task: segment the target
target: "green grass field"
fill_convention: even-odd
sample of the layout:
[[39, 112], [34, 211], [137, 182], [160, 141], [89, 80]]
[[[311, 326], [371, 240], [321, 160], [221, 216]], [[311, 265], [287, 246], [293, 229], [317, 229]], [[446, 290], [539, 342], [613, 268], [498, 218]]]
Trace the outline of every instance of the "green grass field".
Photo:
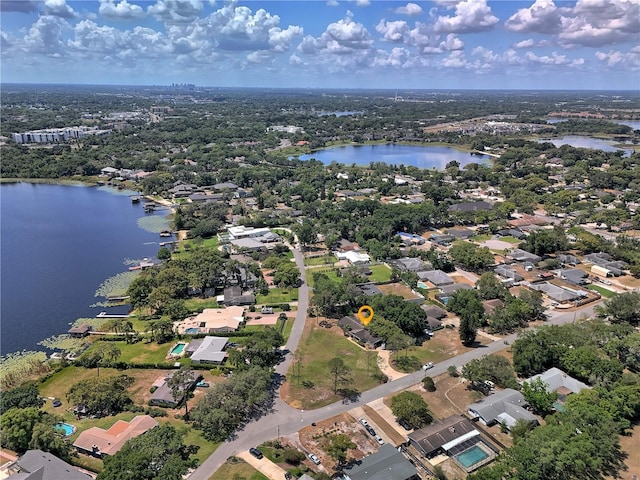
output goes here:
[[[333, 378], [329, 370], [328, 362], [335, 357], [340, 357], [350, 369], [350, 379], [346, 387], [362, 392], [374, 387], [379, 382], [372, 376], [379, 371], [377, 364], [377, 354], [372, 351], [368, 352], [353, 343], [343, 336], [321, 328], [316, 328], [300, 343], [295, 357], [301, 359], [300, 368], [300, 378], [298, 383], [298, 369], [295, 361], [288, 373], [287, 377], [291, 383], [291, 397], [300, 400], [300, 408], [313, 409], [332, 403], [340, 399], [334, 392]], [[306, 380], [313, 384], [313, 388], [307, 388], [302, 385]]]
[[370, 280], [377, 283], [382, 282], [388, 282], [391, 278], [392, 271], [385, 265], [374, 265], [370, 267], [372, 273], [369, 277]]
[[298, 292], [296, 288], [291, 289], [281, 288], [269, 288], [269, 295], [257, 295], [256, 300], [256, 304], [266, 304], [287, 303], [298, 300]]
[[305, 266], [312, 266], [329, 265], [333, 265], [337, 260], [334, 255], [324, 255], [324, 256], [305, 258], [304, 262]]
[[208, 479], [211, 480], [230, 480], [234, 479], [243, 480], [268, 480], [268, 478], [241, 459], [236, 457], [231, 457]]
[[603, 297], [608, 298], [612, 297], [617, 294], [601, 286], [593, 284], [589, 284], [587, 288], [594, 291], [598, 292]]
[[328, 267], [324, 268], [315, 268], [307, 269], [307, 282], [311, 288], [314, 284], [314, 279], [313, 277], [315, 273], [322, 273], [326, 275], [333, 281], [337, 283], [341, 280], [338, 277], [336, 272], [333, 267]]
[[207, 308], [220, 308], [215, 298], [212, 297], [203, 299], [201, 298], [190, 298], [184, 301], [185, 307], [191, 312], [200, 312]]

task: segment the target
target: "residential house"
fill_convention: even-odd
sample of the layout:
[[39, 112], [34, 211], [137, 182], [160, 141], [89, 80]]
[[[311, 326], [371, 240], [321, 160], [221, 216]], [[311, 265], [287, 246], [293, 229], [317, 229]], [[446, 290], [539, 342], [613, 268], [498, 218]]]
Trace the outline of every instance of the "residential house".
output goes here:
[[457, 239], [454, 235], [444, 234], [440, 235], [432, 235], [430, 239], [431, 242], [437, 245], [442, 246], [447, 245], [453, 242]]
[[266, 251], [267, 249], [264, 243], [255, 238], [242, 238], [230, 240], [231, 250], [235, 252], [253, 252]]
[[469, 419], [461, 415], [453, 415], [441, 420], [436, 419], [432, 424], [426, 427], [416, 430], [408, 435], [409, 442], [426, 458], [431, 458], [440, 454], [445, 453], [450, 449], [457, 445], [480, 435], [480, 433]]
[[504, 265], [499, 265], [493, 270], [496, 274], [505, 279], [509, 279], [515, 282], [520, 282], [524, 280], [524, 276], [519, 273], [512, 268], [508, 267]]
[[554, 367], [542, 373], [525, 380], [525, 382], [530, 382], [539, 379], [545, 383], [547, 392], [556, 392], [558, 395], [558, 402], [562, 404], [564, 403], [569, 395], [591, 388], [589, 386], [570, 376], [563, 371], [555, 367]]
[[359, 291], [364, 295], [369, 296], [380, 295], [384, 293], [373, 283], [365, 283], [363, 284], [359, 284], [356, 286]]
[[493, 205], [485, 201], [478, 201], [476, 202], [466, 202], [450, 205], [448, 208], [449, 212], [459, 212], [463, 213], [492, 210], [494, 207]]
[[583, 285], [587, 283], [588, 278], [588, 274], [586, 271], [576, 268], [572, 269], [560, 270], [558, 272], [558, 276], [566, 281], [575, 285]]
[[213, 185], [214, 190], [219, 191], [236, 191], [239, 187], [235, 184], [231, 182], [224, 182]]
[[200, 314], [175, 323], [174, 329], [180, 334], [188, 333], [189, 334], [207, 333], [234, 332], [244, 320], [244, 308], [240, 306], [233, 306], [222, 309], [216, 308], [205, 309]]
[[403, 272], [418, 272], [428, 270], [429, 268], [426, 263], [419, 258], [411, 257], [404, 257], [390, 262], [392, 266]]
[[228, 354], [225, 351], [229, 339], [225, 337], [208, 336], [200, 339], [195, 339], [190, 342], [185, 349], [186, 355], [190, 357], [193, 364], [222, 364]]
[[563, 265], [567, 265], [574, 266], [580, 264], [581, 262], [578, 258], [572, 255], [568, 254], [559, 254], [558, 253], [557, 258]]
[[439, 320], [441, 320], [447, 316], [447, 312], [441, 308], [434, 305], [423, 305], [421, 308], [424, 310], [427, 315], [428, 316], [433, 317]]
[[364, 458], [351, 467], [344, 470], [343, 477], [347, 480], [420, 480], [420, 477], [416, 469], [406, 457], [390, 444], [386, 444], [381, 446], [377, 452]]
[[10, 480], [89, 480], [95, 477], [78, 469], [48, 452], [36, 449], [34, 450], [28, 450], [13, 463], [6, 466], [6, 472], [9, 477], [1, 476]]
[[454, 280], [447, 274], [441, 270], [432, 270], [430, 271], [420, 272], [419, 276], [421, 280], [429, 282], [437, 287], [441, 287], [455, 284]]
[[491, 315], [497, 307], [504, 307], [505, 303], [500, 299], [493, 299], [491, 300], [486, 300], [482, 302], [483, 307], [486, 315]]
[[471, 230], [463, 228], [456, 228], [452, 229], [448, 229], [447, 234], [452, 235], [458, 239], [465, 239], [465, 240], [475, 235], [475, 234], [476, 233]]
[[370, 256], [366, 253], [358, 252], [352, 250], [345, 252], [334, 252], [337, 258], [341, 260], [345, 259], [352, 265], [358, 265], [367, 264], [371, 262]]
[[359, 343], [374, 348], [380, 347], [384, 342], [382, 338], [374, 336], [363, 326], [361, 322], [350, 316], [346, 316], [339, 320], [338, 324], [342, 328], [346, 335], [350, 336]]
[[178, 397], [174, 396], [168, 383], [171, 378], [177, 371], [173, 371], [160, 377], [152, 385], [155, 389], [152, 394], [149, 401], [149, 405], [154, 406], [158, 406], [170, 408], [175, 408], [180, 404], [184, 397], [185, 393], [192, 389], [201, 376], [192, 371], [191, 372], [193, 381], [179, 390]]
[[522, 394], [515, 390], [507, 388], [507, 389], [493, 394], [480, 401], [467, 406], [467, 410], [472, 417], [479, 420], [485, 425], [490, 426], [504, 423], [509, 428], [513, 427], [518, 419], [524, 419], [536, 424], [538, 423], [537, 417], [526, 409], [528, 405]]
[[521, 230], [517, 229], [503, 229], [496, 232], [498, 236], [505, 237], [509, 237], [507, 236], [513, 237], [519, 240], [520, 240], [524, 239], [526, 235]]
[[109, 455], [113, 455], [121, 449], [125, 442], [131, 439], [143, 434], [159, 425], [155, 419], [147, 415], [138, 415], [129, 422], [118, 420], [107, 430], [97, 427], [92, 427], [80, 433], [73, 445], [79, 452], [100, 458]]
[[532, 283], [529, 285], [531, 289], [541, 291], [554, 301], [561, 303], [567, 303], [574, 302], [586, 296], [586, 292], [582, 292], [578, 293], [575, 291], [552, 284], [548, 282], [543, 282], [539, 283]]
[[265, 236], [271, 232], [269, 228], [255, 228], [241, 225], [227, 228], [229, 240], [235, 240], [243, 238], [257, 238]]
[[254, 304], [256, 300], [255, 295], [251, 292], [244, 292], [240, 286], [233, 286], [225, 288], [223, 292], [224, 298], [223, 302], [225, 306], [229, 306], [250, 305]]
[[543, 259], [539, 256], [531, 253], [520, 249], [516, 249], [506, 255], [506, 258], [520, 263], [527, 262], [535, 264], [541, 261]]
[[622, 261], [618, 261], [614, 260], [612, 256], [606, 253], [601, 252], [589, 254], [584, 257], [584, 261], [606, 269], [614, 276], [619, 276], [624, 275], [624, 269], [628, 268], [628, 264]]
[[397, 232], [396, 234], [405, 245], [420, 245], [424, 244], [426, 240], [422, 237], [418, 235], [406, 232]]

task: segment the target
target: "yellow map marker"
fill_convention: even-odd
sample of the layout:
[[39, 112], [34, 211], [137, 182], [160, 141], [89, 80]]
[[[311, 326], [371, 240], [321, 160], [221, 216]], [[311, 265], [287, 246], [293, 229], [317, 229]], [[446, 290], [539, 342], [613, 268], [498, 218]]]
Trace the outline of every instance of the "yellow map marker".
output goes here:
[[[374, 311], [373, 308], [367, 305], [363, 305], [358, 311], [357, 315], [359, 319], [364, 326], [367, 326], [371, 320], [372, 320], [374, 315]], [[364, 314], [364, 312], [367, 312], [366, 316], [362, 314]]]

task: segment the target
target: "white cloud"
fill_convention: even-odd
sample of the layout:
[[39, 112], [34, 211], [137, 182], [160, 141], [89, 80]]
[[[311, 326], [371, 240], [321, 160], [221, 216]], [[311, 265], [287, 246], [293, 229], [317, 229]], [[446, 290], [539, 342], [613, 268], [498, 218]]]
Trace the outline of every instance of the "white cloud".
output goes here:
[[485, 31], [491, 29], [500, 20], [492, 14], [491, 8], [487, 5], [486, 0], [463, 0], [455, 5], [455, 16], [439, 16], [434, 25], [434, 31], [437, 33], [465, 33]]
[[640, 46], [637, 46], [626, 52], [610, 50], [609, 52], [596, 51], [595, 56], [599, 61], [607, 66], [612, 68], [621, 67], [635, 71], [640, 70]]
[[569, 7], [557, 7], [552, 0], [536, 0], [531, 7], [519, 10], [505, 22], [505, 27], [511, 31], [531, 33], [554, 34], [566, 46], [579, 45], [593, 47], [599, 47], [605, 45], [633, 41], [640, 42], [640, 3], [636, 0], [578, 0], [573, 8]]
[[326, 3], [327, 7], [328, 6], [334, 7], [339, 5], [339, 2], [336, 0], [327, 0]]
[[363, 7], [368, 6], [371, 4], [371, 0], [349, 0], [347, 1], [353, 2], [358, 6]]
[[62, 40], [62, 29], [68, 27], [66, 21], [58, 17], [49, 15], [41, 15], [36, 22], [32, 25], [22, 41], [22, 49], [29, 53], [37, 53], [49, 55], [64, 53], [64, 46]]
[[453, 51], [449, 56], [442, 61], [442, 65], [448, 68], [466, 68], [470, 66], [469, 62], [465, 58], [464, 52], [460, 51]]
[[520, 9], [505, 22], [505, 27], [511, 31], [520, 32], [531, 32], [552, 34], [560, 32], [561, 26], [561, 14], [562, 10], [557, 7], [553, 0], [536, 0], [532, 7]]
[[248, 54], [246, 58], [249, 63], [258, 64], [270, 63], [273, 62], [273, 55], [271, 52], [262, 50], [263, 51], [255, 51]]
[[525, 39], [527, 40], [520, 41], [513, 45], [514, 48], [530, 48], [534, 46], [536, 42], [532, 39]]
[[418, 5], [414, 3], [408, 3], [404, 6], [398, 7], [392, 11], [397, 14], [401, 14], [411, 16], [419, 15], [423, 13], [422, 8]]
[[375, 28], [377, 32], [381, 34], [384, 41], [399, 43], [404, 43], [411, 30], [406, 21], [391, 21], [387, 22], [382, 18]]
[[378, 51], [376, 57], [373, 62], [373, 67], [390, 67], [399, 68], [405, 66], [410, 57], [410, 52], [406, 49], [402, 47], [395, 47], [389, 52], [382, 50]]
[[75, 11], [68, 5], [65, 0], [45, 0], [44, 5], [44, 13], [47, 15], [55, 16], [68, 19], [75, 18], [77, 15]]
[[203, 9], [203, 4], [201, 0], [157, 0], [157, 3], [148, 7], [147, 11], [158, 20], [167, 23], [188, 23], [193, 21], [198, 18]]
[[144, 10], [139, 5], [131, 4], [126, 0], [122, 0], [115, 4], [113, 0], [100, 0], [99, 14], [108, 18], [128, 20], [144, 18], [145, 14]]

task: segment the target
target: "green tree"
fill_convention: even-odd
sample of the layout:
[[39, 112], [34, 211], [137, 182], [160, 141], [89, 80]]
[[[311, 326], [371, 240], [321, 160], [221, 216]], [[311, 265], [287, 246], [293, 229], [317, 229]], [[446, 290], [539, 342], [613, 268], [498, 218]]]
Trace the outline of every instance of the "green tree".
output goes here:
[[116, 377], [103, 378], [97, 377], [82, 380], [72, 385], [67, 394], [67, 400], [72, 404], [77, 406], [81, 405], [85, 407], [88, 414], [100, 416], [112, 415], [121, 412], [130, 406], [133, 403], [126, 389], [134, 383], [134, 378], [125, 375], [121, 375]]
[[121, 449], [113, 456], [107, 456], [104, 460], [104, 471], [98, 475], [98, 480], [181, 480], [188, 469], [196, 466], [196, 460], [189, 459], [191, 455], [197, 452], [198, 447], [191, 445], [187, 446], [183, 443], [184, 433], [169, 424], [163, 424], [137, 437], [127, 441]]
[[44, 399], [40, 397], [39, 391], [34, 383], [29, 383], [3, 392], [0, 396], [0, 415], [11, 408], [22, 408], [33, 407], [40, 408], [44, 403]]
[[171, 256], [171, 251], [167, 248], [163, 246], [158, 250], [157, 254], [157, 258], [162, 261], [170, 260], [172, 255]]
[[357, 446], [347, 434], [338, 434], [332, 436], [326, 449], [327, 453], [336, 461], [338, 468], [346, 463], [348, 450], [357, 448]]
[[278, 265], [275, 273], [273, 275], [273, 282], [277, 285], [283, 287], [297, 287], [299, 283], [300, 271], [295, 263], [289, 262], [283, 262]]
[[29, 449], [38, 449], [52, 454], [68, 462], [71, 460], [71, 446], [61, 434], [55, 428], [52, 422], [46, 423], [38, 423], [34, 426], [29, 444]]
[[459, 264], [464, 268], [476, 272], [483, 271], [495, 263], [493, 255], [487, 247], [481, 247], [469, 242], [456, 242], [449, 251], [449, 254], [455, 263]]
[[433, 418], [428, 406], [422, 397], [414, 392], [406, 391], [392, 397], [391, 402], [391, 410], [398, 420], [405, 422], [415, 428], [420, 428], [430, 424]]
[[121, 351], [114, 345], [108, 342], [99, 342], [85, 352], [79, 357], [78, 362], [80, 365], [86, 368], [97, 368], [97, 375], [99, 378], [100, 372], [100, 366], [104, 367], [111, 366], [119, 358]]
[[522, 394], [529, 404], [533, 407], [535, 412], [541, 416], [545, 416], [553, 412], [554, 408], [554, 403], [557, 399], [558, 396], [556, 392], [548, 391], [548, 385], [540, 378], [535, 378], [537, 379], [522, 383]]
[[195, 374], [188, 366], [183, 365], [176, 371], [174, 371], [167, 382], [167, 386], [168, 386], [174, 399], [180, 403], [180, 399], [184, 403], [185, 411], [185, 419], [188, 419], [188, 401], [191, 387], [193, 386], [195, 379]]
[[436, 390], [436, 386], [432, 378], [433, 377], [425, 376], [422, 382], [423, 386], [423, 387], [426, 391], [431, 392], [437, 391]]
[[627, 292], [622, 294], [616, 295], [605, 302], [604, 309], [605, 314], [609, 316], [613, 322], [620, 323], [627, 323], [631, 325], [638, 326], [640, 323], [640, 292]]
[[499, 299], [504, 300], [510, 295], [509, 292], [505, 286], [493, 272], [484, 272], [481, 276], [476, 285], [480, 298], [484, 300]]
[[514, 370], [509, 360], [501, 355], [488, 355], [478, 359], [474, 359], [465, 364], [462, 370], [462, 376], [471, 381], [484, 381], [489, 380], [504, 388], [518, 388]]
[[12, 408], [0, 416], [0, 435], [3, 447], [17, 452], [22, 453], [28, 450], [35, 426], [43, 420], [44, 413], [35, 407], [30, 407], [26, 408]]
[[351, 370], [344, 362], [341, 357], [334, 357], [329, 361], [328, 366], [331, 377], [333, 381], [334, 389], [334, 394], [338, 394], [338, 387], [348, 381], [350, 377]]

